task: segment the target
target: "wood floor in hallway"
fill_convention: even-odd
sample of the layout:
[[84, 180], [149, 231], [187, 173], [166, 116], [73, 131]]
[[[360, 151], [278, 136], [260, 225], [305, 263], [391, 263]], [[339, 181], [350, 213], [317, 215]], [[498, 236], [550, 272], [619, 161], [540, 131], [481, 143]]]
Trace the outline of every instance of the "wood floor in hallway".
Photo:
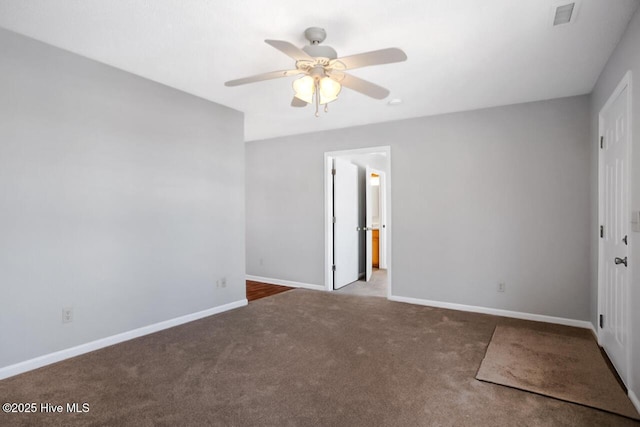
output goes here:
[[246, 283], [246, 289], [247, 301], [253, 301], [262, 298], [277, 294], [294, 289], [290, 287], [270, 284], [259, 282], [247, 280]]

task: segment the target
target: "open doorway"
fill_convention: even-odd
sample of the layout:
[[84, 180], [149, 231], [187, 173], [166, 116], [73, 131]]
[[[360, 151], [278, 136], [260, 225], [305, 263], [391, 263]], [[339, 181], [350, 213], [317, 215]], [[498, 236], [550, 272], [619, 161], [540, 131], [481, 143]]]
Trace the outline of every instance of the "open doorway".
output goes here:
[[391, 293], [391, 208], [391, 194], [390, 147], [385, 146], [325, 153], [325, 286], [327, 290], [360, 295], [389, 297]]

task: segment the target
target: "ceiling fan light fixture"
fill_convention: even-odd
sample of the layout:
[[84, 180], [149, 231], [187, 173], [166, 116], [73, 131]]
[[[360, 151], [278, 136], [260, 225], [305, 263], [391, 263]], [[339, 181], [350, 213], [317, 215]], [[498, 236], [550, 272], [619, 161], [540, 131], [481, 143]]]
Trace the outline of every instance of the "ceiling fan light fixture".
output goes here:
[[315, 83], [314, 79], [310, 76], [307, 75], [293, 81], [293, 88], [295, 92], [295, 97], [304, 101], [310, 104], [313, 102], [313, 96], [315, 92]]
[[341, 90], [341, 84], [334, 80], [329, 77], [323, 77], [319, 82], [320, 104], [325, 104], [336, 100]]

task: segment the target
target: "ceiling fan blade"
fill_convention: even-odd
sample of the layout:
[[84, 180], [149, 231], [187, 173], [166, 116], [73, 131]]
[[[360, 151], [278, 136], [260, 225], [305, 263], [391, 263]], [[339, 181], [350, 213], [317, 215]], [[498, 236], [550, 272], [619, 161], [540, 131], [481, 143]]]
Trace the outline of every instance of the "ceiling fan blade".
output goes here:
[[229, 81], [225, 82], [225, 86], [231, 87], [232, 86], [236, 86], [256, 82], [273, 79], [277, 78], [290, 76], [299, 74], [304, 73], [304, 71], [298, 70], [280, 70], [256, 75], [244, 78]]
[[307, 102], [304, 101], [294, 96], [291, 102], [291, 106], [294, 107], [305, 107], [308, 105]]
[[344, 73], [344, 78], [339, 81], [341, 85], [348, 88], [359, 92], [370, 97], [377, 99], [383, 99], [387, 97], [391, 93], [387, 89], [370, 82], [354, 76]]
[[364, 67], [368, 66], [399, 62], [405, 61], [408, 58], [405, 52], [398, 48], [388, 48], [386, 49], [378, 50], [339, 58], [333, 61], [344, 64], [346, 70]]
[[297, 61], [301, 60], [314, 61], [314, 59], [308, 54], [306, 52], [287, 41], [271, 40], [265, 40], [266, 43], [279, 50]]

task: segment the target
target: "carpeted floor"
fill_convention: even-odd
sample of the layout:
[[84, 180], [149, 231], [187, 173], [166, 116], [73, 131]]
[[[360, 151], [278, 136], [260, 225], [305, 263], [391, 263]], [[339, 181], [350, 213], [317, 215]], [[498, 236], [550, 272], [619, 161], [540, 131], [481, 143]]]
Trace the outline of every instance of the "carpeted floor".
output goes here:
[[543, 330], [577, 333], [570, 328], [392, 302], [382, 299], [303, 290], [293, 290], [255, 301], [248, 306], [123, 343], [15, 377], [0, 381], [0, 397], [9, 402], [90, 403], [88, 414], [0, 414], [0, 425], [108, 425], [367, 426], [636, 426], [640, 423], [598, 410], [474, 379], [496, 325], [525, 325]]

